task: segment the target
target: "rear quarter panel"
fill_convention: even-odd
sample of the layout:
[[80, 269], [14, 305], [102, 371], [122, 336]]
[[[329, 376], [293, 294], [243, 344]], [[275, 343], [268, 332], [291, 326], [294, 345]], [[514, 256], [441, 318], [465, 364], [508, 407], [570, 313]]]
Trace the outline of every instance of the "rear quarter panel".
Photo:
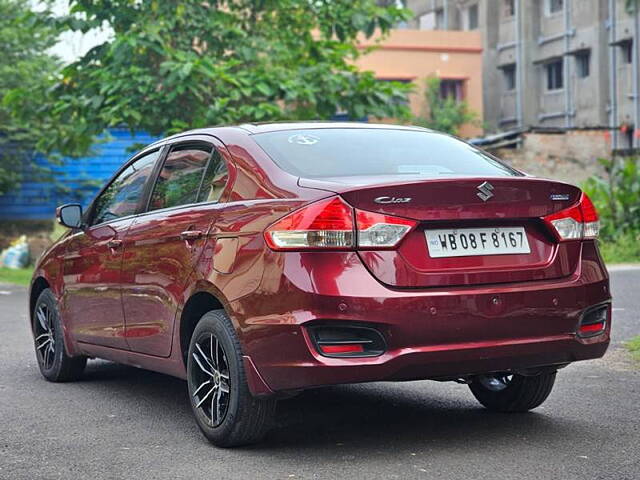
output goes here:
[[217, 297], [225, 307], [242, 339], [248, 327], [244, 320], [251, 312], [235, 310], [237, 300], [252, 295], [261, 284], [271, 251], [267, 248], [263, 235], [265, 228], [283, 216], [307, 203], [332, 195], [330, 192], [298, 187], [297, 178], [283, 171], [245, 134], [232, 131], [221, 137], [232, 157], [235, 179], [226, 204], [221, 206], [216, 221], [211, 230], [202, 254], [195, 268], [185, 299], [200, 291], [207, 291]]

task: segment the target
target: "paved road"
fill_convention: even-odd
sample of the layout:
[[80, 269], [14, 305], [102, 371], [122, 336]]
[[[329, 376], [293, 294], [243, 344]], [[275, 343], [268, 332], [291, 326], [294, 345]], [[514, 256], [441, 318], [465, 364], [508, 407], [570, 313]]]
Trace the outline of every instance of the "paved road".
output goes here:
[[210, 446], [199, 433], [191, 417], [184, 382], [158, 374], [99, 361], [91, 362], [84, 382], [54, 385], [43, 380], [38, 373], [26, 324], [24, 288], [0, 286], [0, 479], [158, 479], [162, 478], [255, 479], [437, 478], [442, 479], [537, 479], [640, 479], [640, 370], [634, 369], [619, 346], [620, 341], [640, 333], [640, 269], [611, 272], [615, 299], [614, 346], [603, 360], [576, 364], [562, 370], [550, 399], [534, 413], [519, 415], [492, 414], [480, 408], [464, 385], [421, 382], [344, 386], [313, 391], [279, 404], [277, 426], [262, 445], [236, 450], [221, 450]]

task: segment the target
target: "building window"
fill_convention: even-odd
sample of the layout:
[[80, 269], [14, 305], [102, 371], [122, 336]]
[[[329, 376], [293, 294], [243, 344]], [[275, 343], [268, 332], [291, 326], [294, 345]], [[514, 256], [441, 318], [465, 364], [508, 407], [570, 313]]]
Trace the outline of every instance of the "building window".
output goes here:
[[623, 62], [629, 64], [633, 63], [633, 39], [628, 39], [620, 42], [619, 45], [621, 50], [622, 58]]
[[505, 17], [511, 17], [515, 15], [515, 0], [503, 0], [503, 13]]
[[514, 90], [516, 87], [516, 64], [504, 65], [506, 66], [500, 67], [503, 73], [505, 85], [505, 90], [510, 91]]
[[466, 9], [466, 30], [474, 30], [478, 28], [478, 6], [479, 5], [475, 4], [470, 6], [470, 7]]
[[562, 11], [564, 7], [564, 0], [546, 0], [546, 11], [547, 15], [552, 15], [554, 14]]
[[464, 84], [463, 80], [442, 79], [440, 83], [440, 96], [442, 99], [453, 98], [456, 102], [460, 102], [464, 100]]
[[551, 91], [554, 90], [558, 90], [563, 88], [563, 59], [559, 59], [548, 63], [545, 66], [547, 81], [547, 90]]
[[438, 30], [444, 30], [447, 28], [444, 24], [444, 9], [439, 9], [435, 11], [435, 29]]
[[576, 68], [576, 73], [579, 78], [587, 78], [590, 74], [590, 50], [584, 50], [579, 52], [575, 54]]

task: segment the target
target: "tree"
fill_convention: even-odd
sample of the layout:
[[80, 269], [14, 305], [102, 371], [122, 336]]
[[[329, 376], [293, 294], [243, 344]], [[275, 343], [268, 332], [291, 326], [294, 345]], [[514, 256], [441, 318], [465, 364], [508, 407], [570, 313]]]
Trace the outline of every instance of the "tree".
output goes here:
[[414, 118], [414, 123], [432, 129], [454, 135], [458, 135], [460, 127], [465, 124], [477, 122], [477, 115], [469, 109], [468, 104], [464, 101], [459, 101], [449, 96], [443, 98], [441, 94], [440, 79], [436, 77], [429, 77], [426, 82], [426, 86], [425, 95], [429, 109], [427, 116]]
[[[47, 10], [36, 12], [30, 10], [26, 1], [19, 0], [0, 0], [0, 43], [2, 50], [0, 57], [0, 195], [10, 191], [19, 183], [23, 170], [33, 163], [36, 139], [43, 133], [38, 127], [37, 113], [45, 100], [47, 89], [53, 85], [55, 72], [58, 67], [57, 59], [45, 52], [56, 42], [57, 35], [55, 28], [50, 21], [51, 17]], [[21, 110], [19, 118], [13, 114], [10, 104], [17, 101], [19, 96]]]
[[63, 69], [62, 78], [54, 90], [53, 122], [59, 125], [74, 125], [72, 130], [42, 138], [38, 147], [44, 151], [58, 150], [66, 154], [81, 154], [91, 143], [92, 139], [106, 128], [120, 126], [145, 130], [153, 134], [166, 134], [186, 129], [219, 124], [288, 119], [328, 119], [337, 112], [345, 112], [351, 117], [407, 117], [409, 111], [403, 101], [409, 88], [397, 82], [378, 82], [372, 72], [359, 72], [354, 62], [363, 52], [357, 46], [358, 35], [372, 36], [375, 31], [387, 32], [392, 25], [406, 17], [406, 11], [395, 7], [381, 7], [373, 0], [186, 0], [179, 2], [152, 0], [71, 0], [71, 15], [61, 20], [68, 29], [85, 31], [103, 25], [113, 30], [113, 38], [92, 49], [81, 59]]

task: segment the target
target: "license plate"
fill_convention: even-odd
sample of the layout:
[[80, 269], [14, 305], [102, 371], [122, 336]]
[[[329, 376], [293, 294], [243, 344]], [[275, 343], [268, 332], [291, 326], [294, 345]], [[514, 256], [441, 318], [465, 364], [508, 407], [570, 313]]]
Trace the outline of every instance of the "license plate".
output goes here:
[[468, 256], [489, 255], [514, 254], [531, 253], [524, 227], [494, 227], [488, 228], [442, 229], [425, 231], [429, 255], [433, 258]]

